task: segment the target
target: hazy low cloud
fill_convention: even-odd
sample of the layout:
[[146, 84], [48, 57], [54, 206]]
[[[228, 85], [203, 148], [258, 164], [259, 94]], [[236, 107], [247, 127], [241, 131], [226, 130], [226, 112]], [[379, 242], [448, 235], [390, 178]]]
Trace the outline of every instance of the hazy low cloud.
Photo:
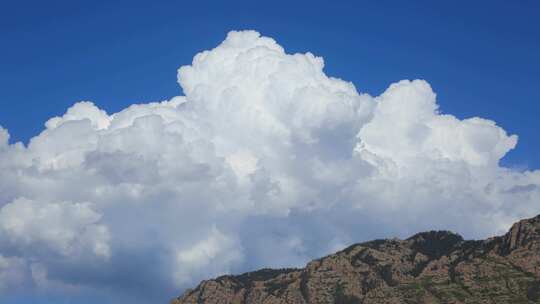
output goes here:
[[227, 272], [237, 272], [263, 266], [300, 266], [307, 260], [335, 250], [349, 243], [374, 237], [403, 236], [422, 229], [451, 229], [470, 237], [481, 237], [503, 231], [515, 219], [540, 213], [540, 171], [521, 172], [499, 166], [499, 160], [517, 144], [517, 136], [509, 135], [492, 121], [480, 118], [461, 119], [439, 113], [436, 97], [429, 84], [423, 80], [399, 81], [377, 97], [359, 93], [352, 83], [324, 75], [324, 60], [309, 53], [289, 55], [273, 40], [252, 31], [231, 32], [217, 48], [197, 54], [190, 65], [179, 68], [178, 81], [186, 94], [164, 102], [134, 105], [110, 115], [90, 102], [75, 103], [63, 116], [47, 120], [44, 131], [27, 144], [8, 144], [8, 131], [0, 128], [0, 292], [9, 293], [13, 286], [58, 292], [106, 290], [122, 294], [137, 292], [168, 297], [203, 278]]

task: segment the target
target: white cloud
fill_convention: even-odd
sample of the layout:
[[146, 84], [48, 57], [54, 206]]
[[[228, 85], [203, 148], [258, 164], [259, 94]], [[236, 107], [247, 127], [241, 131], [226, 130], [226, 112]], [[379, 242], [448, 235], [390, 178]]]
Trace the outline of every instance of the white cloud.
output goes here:
[[45, 125], [47, 129], [53, 129], [69, 121], [74, 121], [88, 119], [94, 129], [104, 129], [108, 127], [111, 119], [106, 112], [98, 108], [91, 102], [86, 101], [82, 101], [77, 103], [72, 107], [61, 117], [55, 117], [48, 120]]
[[324, 60], [311, 54], [288, 54], [273, 39], [249, 31], [231, 32], [217, 48], [195, 55], [192, 65], [179, 68], [178, 80], [186, 96], [175, 97], [168, 101], [134, 105], [111, 115], [89, 102], [76, 103], [62, 116], [47, 120], [44, 130], [27, 144], [8, 144], [8, 131], [0, 128], [0, 255], [12, 265], [0, 269], [0, 282], [33, 281], [36, 288], [48, 289], [74, 285], [130, 293], [138, 283], [169, 297], [183, 287], [194, 285], [199, 279], [229, 271], [236, 272], [267, 266], [296, 266], [351, 242], [377, 237], [402, 236], [425, 229], [452, 229], [471, 237], [482, 237], [504, 230], [515, 219], [540, 213], [540, 171], [521, 172], [499, 166], [500, 159], [515, 146], [518, 140], [491, 121], [479, 118], [461, 120], [439, 112], [435, 94], [425, 80], [401, 81], [390, 86], [382, 95], [375, 97], [359, 93], [352, 83], [324, 75]]
[[373, 157], [393, 161], [397, 167], [418, 166], [409, 162], [426, 158], [433, 160], [447, 160], [453, 162], [463, 161], [472, 166], [496, 166], [501, 158], [517, 144], [517, 135], [508, 136], [504, 130], [496, 126], [493, 121], [477, 118], [466, 119], [461, 121], [450, 115], [442, 115], [437, 112], [437, 106], [434, 93], [427, 82], [419, 80], [414, 81], [403, 81], [391, 85], [382, 95], [378, 97], [373, 119], [362, 127], [359, 133], [360, 142], [356, 150], [368, 160], [374, 161]]
[[12, 246], [28, 255], [39, 255], [39, 252], [33, 252], [32, 245], [37, 243], [57, 254], [65, 256], [71, 256], [83, 254], [86, 249], [101, 257], [108, 258], [110, 253], [108, 244], [109, 236], [107, 228], [103, 225], [98, 224], [101, 215], [92, 210], [89, 203], [71, 203], [67, 202], [55, 203], [47, 203], [20, 198], [3, 206], [0, 210], [0, 235], [8, 245]]
[[176, 282], [180, 285], [184, 284], [188, 284], [198, 279], [200, 280], [205, 278], [198, 278], [198, 269], [209, 269], [216, 274], [225, 274], [230, 271], [232, 265], [242, 260], [242, 249], [240, 244], [232, 238], [227, 236], [213, 226], [208, 237], [197, 242], [189, 248], [180, 250], [176, 254], [176, 271], [174, 274]]

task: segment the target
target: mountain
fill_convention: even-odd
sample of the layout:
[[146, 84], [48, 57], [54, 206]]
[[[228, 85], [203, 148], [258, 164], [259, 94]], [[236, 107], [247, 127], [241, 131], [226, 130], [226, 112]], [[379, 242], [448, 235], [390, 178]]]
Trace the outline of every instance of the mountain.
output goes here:
[[337, 253], [312, 261], [304, 269], [264, 269], [235, 276], [227, 275], [201, 282], [195, 289], [188, 290], [179, 298], [172, 300], [172, 304], [196, 303], [200, 304], [251, 303], [337, 303], [346, 304], [351, 303], [474, 303], [540, 303], [540, 216], [515, 223], [505, 235], [478, 241], [463, 240], [462, 236], [446, 231], [432, 231], [417, 234], [405, 240], [396, 239], [378, 240], [353, 245]]

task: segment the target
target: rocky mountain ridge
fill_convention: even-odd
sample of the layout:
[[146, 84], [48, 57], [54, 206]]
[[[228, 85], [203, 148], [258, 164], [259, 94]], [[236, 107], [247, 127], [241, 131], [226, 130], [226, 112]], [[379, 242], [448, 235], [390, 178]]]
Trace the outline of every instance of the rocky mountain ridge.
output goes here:
[[188, 290], [180, 297], [171, 301], [172, 304], [216, 304], [287, 303], [291, 304], [314, 303], [364, 304], [389, 303], [540, 303], [540, 216], [516, 222], [505, 235], [478, 241], [469, 241], [449, 231], [434, 231], [419, 233], [407, 239], [376, 240], [353, 245], [336, 253], [310, 262], [303, 269], [264, 269], [239, 275], [228, 275], [201, 282], [195, 289]]

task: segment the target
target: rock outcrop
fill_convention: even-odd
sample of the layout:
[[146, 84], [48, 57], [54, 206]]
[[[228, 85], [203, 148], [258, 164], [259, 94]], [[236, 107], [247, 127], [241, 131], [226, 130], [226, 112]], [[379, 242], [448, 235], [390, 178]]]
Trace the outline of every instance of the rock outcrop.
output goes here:
[[171, 301], [175, 304], [278, 303], [338, 303], [342, 304], [363, 303], [501, 303], [540, 303], [540, 215], [534, 218], [523, 220], [513, 225], [507, 234], [481, 241], [465, 241], [459, 235], [446, 231], [435, 231], [420, 233], [406, 239], [377, 240], [353, 245], [339, 252], [311, 262], [303, 269], [265, 269], [240, 275], [228, 275], [201, 282], [195, 289], [188, 290], [178, 298]]

